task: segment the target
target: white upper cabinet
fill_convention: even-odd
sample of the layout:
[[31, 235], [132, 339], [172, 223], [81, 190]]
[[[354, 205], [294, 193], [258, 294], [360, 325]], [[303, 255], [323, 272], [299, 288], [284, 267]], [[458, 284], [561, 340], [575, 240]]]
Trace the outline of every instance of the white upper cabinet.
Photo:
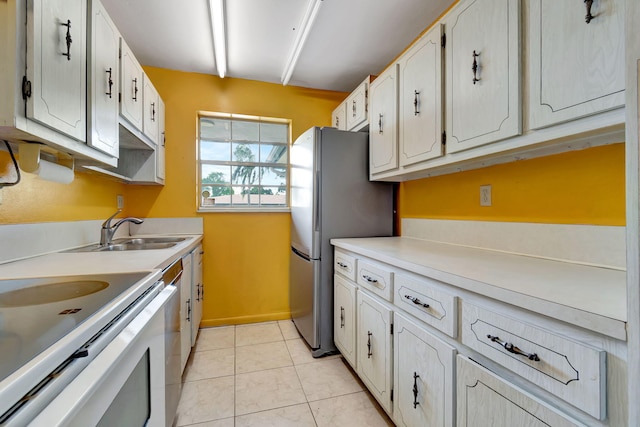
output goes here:
[[157, 91], [149, 79], [146, 75], [143, 78], [144, 82], [143, 97], [143, 132], [152, 142], [156, 144], [158, 143], [159, 129], [159, 116], [158, 112], [159, 108], [159, 96]]
[[369, 124], [370, 164], [370, 174], [373, 175], [398, 168], [397, 139], [397, 116], [398, 112], [397, 103], [397, 93], [398, 75], [397, 66], [393, 65], [376, 78], [370, 87]]
[[143, 131], [143, 77], [144, 73], [142, 68], [122, 37], [121, 39], [120, 78], [120, 91], [121, 95], [120, 106], [120, 115], [138, 130]]
[[447, 152], [453, 153], [521, 134], [520, 59], [520, 0], [470, 0], [460, 4], [446, 19], [447, 28], [446, 53], [446, 88], [447, 100], [446, 114]]
[[534, 129], [578, 118], [624, 105], [625, 74], [624, 69], [625, 42], [624, 29], [625, 13], [624, 0], [597, 0], [592, 3], [591, 12], [592, 18], [587, 23], [585, 4], [579, 1], [531, 0], [529, 4], [528, 46], [529, 52], [529, 126]]
[[444, 152], [442, 142], [442, 112], [443, 108], [442, 85], [442, 25], [438, 24], [418, 41], [402, 57], [399, 62], [399, 145], [400, 166], [405, 166], [442, 156]]
[[165, 143], [166, 139], [165, 134], [165, 105], [161, 98], [158, 98], [158, 113], [159, 127], [158, 144], [156, 148], [156, 160], [157, 164], [156, 169], [156, 175], [159, 180], [164, 180], [166, 175], [165, 170]]
[[99, 0], [95, 0], [91, 2], [92, 7], [90, 25], [91, 64], [89, 68], [90, 82], [90, 127], [87, 144], [116, 158], [119, 154], [118, 99], [119, 65], [119, 42], [120, 34]]
[[331, 126], [336, 128], [340, 130], [346, 130], [346, 106], [345, 102], [341, 102], [339, 106], [332, 112], [332, 121]]
[[358, 131], [367, 125], [368, 111], [368, 96], [370, 80], [369, 75], [350, 95], [345, 101], [346, 117], [346, 129], [351, 130]]
[[27, 78], [31, 86], [31, 96], [27, 98], [27, 117], [80, 141], [86, 141], [86, 72], [87, 68], [86, 51], [87, 32], [86, 25], [87, 15], [86, 0], [49, 0], [28, 2], [32, 13], [27, 13]]

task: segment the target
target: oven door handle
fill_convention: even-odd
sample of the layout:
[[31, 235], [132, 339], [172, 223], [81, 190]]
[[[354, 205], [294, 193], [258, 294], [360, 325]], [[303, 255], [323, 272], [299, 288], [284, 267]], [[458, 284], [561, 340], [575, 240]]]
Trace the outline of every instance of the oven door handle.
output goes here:
[[[87, 368], [82, 371], [59, 393], [55, 399], [47, 405], [28, 426], [33, 427], [48, 427], [52, 425], [68, 425], [91, 398], [94, 393], [114, 371], [118, 369], [119, 363], [126, 358], [128, 347], [137, 341], [139, 336], [143, 334], [146, 328], [152, 321], [155, 316], [164, 312], [164, 307], [173, 296], [177, 294], [178, 290], [174, 285], [165, 287], [160, 293], [152, 292], [154, 296], [150, 302], [138, 312], [137, 316], [126, 325], [117, 336], [107, 344], [104, 348], [90, 363]], [[158, 283], [163, 286], [162, 282]]]

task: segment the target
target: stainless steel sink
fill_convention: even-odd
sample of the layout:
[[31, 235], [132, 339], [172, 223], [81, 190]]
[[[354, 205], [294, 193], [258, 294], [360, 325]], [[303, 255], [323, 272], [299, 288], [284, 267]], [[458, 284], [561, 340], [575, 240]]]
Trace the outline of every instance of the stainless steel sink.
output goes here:
[[118, 251], [141, 250], [164, 249], [172, 247], [178, 243], [164, 242], [166, 243], [134, 243], [126, 242], [124, 243], [116, 244], [100, 247], [94, 250], [99, 252], [106, 251]]
[[144, 244], [167, 243], [179, 243], [187, 239], [183, 237], [142, 237], [140, 238], [125, 238], [117, 239], [112, 242], [115, 244]]
[[96, 244], [86, 246], [70, 250], [64, 252], [97, 252], [120, 251], [143, 250], [151, 250], [164, 249], [172, 247], [187, 239], [184, 237], [142, 237], [140, 238], [123, 238], [115, 239], [109, 246], [103, 246]]

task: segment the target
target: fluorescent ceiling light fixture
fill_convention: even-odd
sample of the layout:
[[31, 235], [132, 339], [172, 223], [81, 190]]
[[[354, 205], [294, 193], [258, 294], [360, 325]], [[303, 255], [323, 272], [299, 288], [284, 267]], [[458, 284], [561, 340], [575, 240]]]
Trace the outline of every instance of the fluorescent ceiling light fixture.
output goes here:
[[224, 78], [227, 70], [226, 51], [225, 9], [224, 0], [209, 0], [210, 14], [211, 17], [212, 33], [216, 66], [218, 73], [221, 78]]
[[306, 41], [314, 23], [323, 0], [310, 0], [301, 24], [286, 65], [281, 80], [283, 85], [287, 85], [290, 80], [300, 55]]

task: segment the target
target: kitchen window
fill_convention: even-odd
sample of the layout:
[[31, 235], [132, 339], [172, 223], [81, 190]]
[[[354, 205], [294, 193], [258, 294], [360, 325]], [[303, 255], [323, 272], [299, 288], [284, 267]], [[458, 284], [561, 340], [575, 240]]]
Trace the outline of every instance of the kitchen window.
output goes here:
[[276, 210], [289, 210], [289, 164], [290, 120], [227, 114], [200, 113], [198, 121], [198, 159], [199, 211], [242, 210]]

